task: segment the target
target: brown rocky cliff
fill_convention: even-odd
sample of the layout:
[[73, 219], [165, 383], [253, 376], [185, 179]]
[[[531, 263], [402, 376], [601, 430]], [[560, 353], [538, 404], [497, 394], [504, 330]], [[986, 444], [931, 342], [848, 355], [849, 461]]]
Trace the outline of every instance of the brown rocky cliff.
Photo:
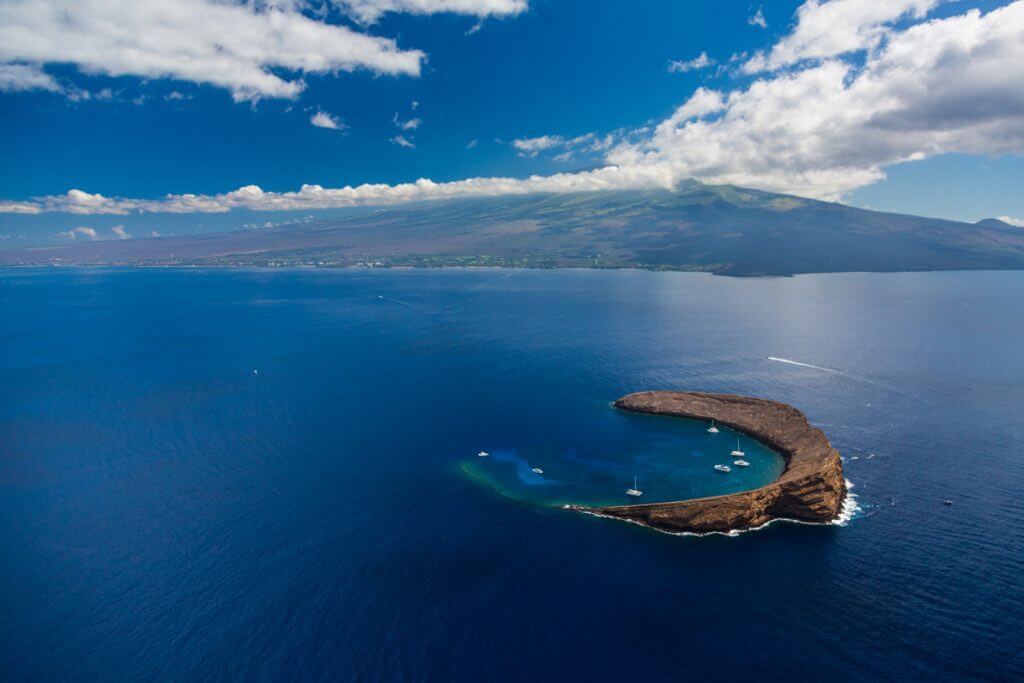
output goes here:
[[694, 392], [653, 391], [627, 395], [615, 402], [616, 407], [628, 411], [714, 421], [752, 437], [779, 452], [786, 462], [783, 473], [775, 482], [754, 490], [721, 496], [673, 502], [594, 508], [574, 506], [578, 510], [624, 519], [667, 531], [700, 533], [742, 530], [760, 526], [777, 518], [822, 523], [832, 521], [839, 516], [847, 492], [839, 454], [820, 430], [810, 425], [803, 413], [789, 405], [764, 399], [732, 395]]

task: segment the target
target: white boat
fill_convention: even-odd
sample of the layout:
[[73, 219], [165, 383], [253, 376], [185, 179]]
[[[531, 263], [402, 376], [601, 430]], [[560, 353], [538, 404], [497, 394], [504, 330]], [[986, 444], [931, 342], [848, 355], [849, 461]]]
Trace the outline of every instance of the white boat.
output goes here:
[[720, 433], [718, 429], [715, 425], [714, 420], [711, 420], [711, 425], [706, 431], [709, 433], [715, 434]]
[[731, 469], [729, 466], [721, 464], [715, 464], [714, 469], [720, 472], [724, 472], [727, 473], [731, 471]]
[[542, 468], [538, 467], [534, 467], [533, 469], [532, 467], [532, 472], [537, 473], [535, 474], [541, 475], [544, 473]]
[[480, 457], [488, 457], [489, 455], [489, 453], [485, 451], [481, 451], [477, 454], [479, 458]]
[[746, 453], [740, 449], [739, 439], [737, 439], [737, 444], [736, 449], [731, 452], [732, 457], [743, 457]]
[[737, 466], [742, 467], [747, 467], [751, 464], [750, 463], [742, 459], [741, 459], [734, 461], [733, 465]]
[[634, 485], [632, 489], [627, 489], [626, 494], [631, 496], [638, 497], [643, 495], [641, 490], [638, 489], [637, 483], [637, 479], [638, 478], [634, 477]]

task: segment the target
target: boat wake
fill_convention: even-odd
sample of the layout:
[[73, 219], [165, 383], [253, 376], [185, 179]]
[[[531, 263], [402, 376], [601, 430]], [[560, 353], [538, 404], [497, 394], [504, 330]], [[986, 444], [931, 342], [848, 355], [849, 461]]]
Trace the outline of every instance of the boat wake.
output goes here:
[[417, 306], [401, 300], [386, 296], [378, 295], [377, 299], [394, 303], [408, 308], [424, 315], [431, 316], [434, 314]]
[[788, 359], [772, 356], [767, 356], [767, 359], [773, 361], [817, 370], [845, 376], [848, 376], [847, 373], [837, 369], [820, 366]]
[[776, 362], [815, 370], [836, 375], [882, 388], [893, 392], [903, 396], [911, 397], [911, 396], [891, 385], [881, 382], [856, 374], [833, 368], [826, 367], [774, 356], [766, 356], [767, 360]]

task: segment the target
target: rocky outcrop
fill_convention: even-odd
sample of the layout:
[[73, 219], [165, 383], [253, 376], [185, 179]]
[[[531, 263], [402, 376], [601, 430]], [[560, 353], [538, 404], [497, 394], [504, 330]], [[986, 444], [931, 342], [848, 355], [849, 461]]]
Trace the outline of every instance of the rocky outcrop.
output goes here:
[[727, 495], [673, 502], [595, 508], [572, 506], [578, 510], [626, 520], [670, 532], [725, 532], [754, 528], [776, 519], [786, 519], [816, 523], [825, 523], [836, 519], [840, 513], [847, 493], [840, 457], [821, 430], [811, 426], [802, 412], [788, 405], [770, 400], [733, 395], [696, 392], [653, 391], [630, 394], [614, 402], [617, 408], [635, 412], [710, 420], [751, 436], [780, 453], [787, 463], [779, 480], [758, 489]]

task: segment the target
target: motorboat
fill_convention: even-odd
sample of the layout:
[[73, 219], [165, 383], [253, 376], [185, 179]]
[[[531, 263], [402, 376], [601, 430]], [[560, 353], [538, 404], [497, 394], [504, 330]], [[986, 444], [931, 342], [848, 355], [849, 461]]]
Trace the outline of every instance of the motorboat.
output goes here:
[[716, 464], [714, 467], [715, 470], [726, 473], [731, 472], [731, 468], [729, 466], [721, 464]]
[[536, 474], [541, 475], [544, 473], [543, 469], [539, 467], [534, 467], [533, 469], [532, 467], [532, 472]]
[[484, 451], [480, 451], [477, 455], [479, 456], [477, 457], [488, 457], [490, 454], [488, 452]]
[[745, 460], [741, 459], [734, 461], [733, 465], [737, 466], [742, 467], [747, 467], [751, 464]]

